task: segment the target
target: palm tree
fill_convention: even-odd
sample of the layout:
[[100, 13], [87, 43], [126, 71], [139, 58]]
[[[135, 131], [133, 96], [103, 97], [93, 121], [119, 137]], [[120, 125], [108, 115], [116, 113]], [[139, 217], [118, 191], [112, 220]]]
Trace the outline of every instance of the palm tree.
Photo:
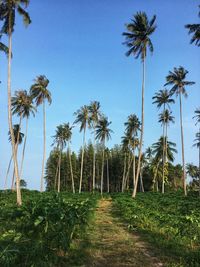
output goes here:
[[[21, 164], [20, 171], [20, 178], [21, 180], [23, 164], [25, 152], [26, 142], [27, 138], [28, 126], [28, 120], [31, 114], [34, 116], [35, 116], [36, 109], [33, 105], [31, 96], [28, 94], [26, 90], [18, 90], [20, 91], [16, 91], [14, 96], [11, 99], [11, 106], [12, 114], [15, 115], [15, 114], [19, 116], [20, 117], [20, 121], [19, 124], [21, 128], [21, 123], [23, 118], [26, 118], [26, 128], [24, 144], [23, 148]], [[17, 157], [17, 152], [16, 155]]]
[[[16, 156], [17, 154], [18, 145], [22, 143], [23, 142], [24, 134], [19, 130], [21, 129], [19, 124], [15, 124], [14, 126], [13, 124], [13, 128], [14, 138], [15, 146]], [[7, 172], [6, 176], [5, 185], [7, 182], [7, 177], [9, 173], [9, 169], [11, 164], [11, 161], [13, 157], [13, 156], [12, 154], [11, 158]], [[15, 172], [15, 168], [13, 171], [12, 185], [11, 188], [14, 189], [14, 182]], [[10, 131], [8, 133], [9, 139], [8, 139], [10, 143], [12, 140], [11, 133]], [[17, 182], [17, 180], [15, 181]], [[17, 183], [15, 184], [17, 185]]]
[[125, 36], [125, 40], [124, 45], [128, 46], [128, 50], [126, 54], [128, 56], [132, 55], [136, 57], [136, 58], [141, 57], [141, 58], [143, 65], [143, 70], [142, 93], [142, 112], [141, 127], [141, 131], [139, 147], [139, 154], [137, 171], [136, 176], [136, 183], [133, 192], [132, 197], [135, 197], [136, 195], [138, 181], [140, 170], [140, 165], [142, 153], [142, 149], [144, 130], [144, 101], [145, 79], [145, 65], [147, 53], [147, 49], [148, 47], [151, 53], [153, 52], [153, 45], [151, 41], [150, 36], [152, 35], [156, 28], [155, 22], [156, 18], [156, 16], [152, 16], [154, 17], [149, 21], [147, 16], [146, 13], [142, 12], [138, 12], [131, 21], [131, 23], [127, 24], [126, 27], [128, 32], [124, 32], [123, 35]]
[[197, 137], [194, 139], [195, 144], [194, 142], [193, 146], [196, 146], [198, 148], [199, 152], [199, 167], [198, 171], [199, 181], [199, 196], [200, 194], [200, 131], [198, 132], [197, 132], [195, 136]]
[[44, 171], [45, 160], [46, 158], [46, 115], [45, 104], [46, 100], [50, 105], [52, 101], [51, 94], [48, 88], [49, 80], [44, 75], [40, 75], [35, 79], [35, 83], [31, 86], [30, 91], [31, 97], [35, 100], [36, 106], [43, 104], [43, 147], [43, 157], [42, 166], [41, 181], [40, 190], [42, 193], [43, 189]]
[[[157, 107], [158, 109], [162, 107], [163, 105], [163, 114], [165, 114], [166, 108], [167, 105], [169, 109], [170, 108], [170, 104], [175, 102], [171, 97], [171, 96], [168, 90], [166, 89], [162, 89], [164, 90], [160, 90], [152, 97], [153, 101], [154, 99], [153, 104], [157, 104]], [[166, 150], [164, 143], [163, 146], [163, 161], [162, 159], [163, 164], [163, 168], [162, 183], [162, 193], [164, 193], [164, 179], [165, 173], [164, 175], [165, 163], [165, 148]], [[163, 129], [163, 136], [164, 138], [165, 136], [165, 121], [166, 120], [162, 121]], [[162, 117], [165, 119], [165, 116]], [[165, 139], [163, 138], [163, 142]]]
[[[200, 24], [189, 24], [185, 25], [185, 28], [190, 30], [189, 31], [188, 33], [190, 34], [194, 34], [193, 35], [190, 42], [191, 44], [195, 42], [195, 46], [196, 44], [199, 48], [200, 44]], [[200, 18], [200, 11], [198, 15]], [[199, 7], [200, 9], [200, 6]]]
[[75, 192], [74, 180], [73, 171], [71, 157], [71, 152], [70, 145], [72, 134], [72, 130], [73, 126], [69, 126], [71, 125], [69, 123], [65, 123], [64, 125], [63, 123], [64, 138], [68, 144], [68, 151], [67, 149], [68, 153], [69, 160], [70, 170], [71, 176], [72, 186], [72, 190], [74, 194]]
[[172, 89], [170, 91], [171, 94], [176, 94], [176, 96], [179, 96], [180, 116], [181, 135], [182, 151], [182, 156], [183, 176], [183, 185], [184, 193], [185, 197], [187, 195], [186, 182], [185, 167], [184, 148], [184, 137], [183, 132], [182, 113], [182, 95], [186, 97], [187, 97], [187, 95], [185, 87], [188, 85], [193, 85], [194, 83], [195, 82], [187, 81], [185, 80], [188, 73], [187, 69], [186, 71], [181, 65], [179, 68], [174, 68], [174, 72], [170, 71], [166, 78], [167, 83], [165, 84], [168, 85], [173, 85]]
[[199, 124], [200, 122], [200, 108], [197, 108], [195, 111], [195, 116], [192, 118], [197, 120], [196, 121], [195, 125]]
[[109, 128], [109, 124], [110, 126], [111, 122], [109, 122], [107, 118], [103, 116], [99, 121], [97, 125], [96, 126], [96, 140], [99, 140], [101, 142], [103, 150], [102, 151], [102, 162], [101, 179], [101, 196], [103, 192], [103, 182], [104, 166], [104, 162], [105, 144], [106, 140], [108, 140], [111, 138], [111, 134], [113, 131]]
[[90, 103], [89, 107], [90, 117], [91, 127], [92, 127], [94, 131], [94, 135], [93, 152], [93, 192], [95, 189], [95, 128], [98, 122], [101, 115], [100, 110], [100, 103], [96, 101], [94, 101]]
[[81, 193], [82, 186], [83, 168], [84, 155], [85, 149], [85, 141], [86, 131], [87, 127], [90, 127], [90, 120], [89, 107], [85, 105], [84, 105], [73, 114], [76, 116], [76, 119], [74, 123], [76, 123], [80, 124], [80, 131], [81, 133], [83, 129], [83, 144], [82, 148], [81, 163], [80, 181], [79, 186], [79, 193]]
[[[8, 36], [8, 76], [7, 83], [8, 105], [8, 120], [9, 128], [11, 135], [12, 152], [13, 156], [14, 165], [16, 180], [17, 202], [18, 206], [22, 204], [20, 185], [20, 179], [19, 175], [17, 158], [15, 152], [15, 146], [13, 128], [12, 123], [11, 102], [11, 69], [12, 47], [12, 34], [14, 31], [16, 12], [23, 17], [23, 21], [25, 25], [26, 26], [30, 24], [31, 20], [29, 15], [25, 10], [29, 4], [29, 0], [2, 0], [0, 3], [0, 14], [1, 14], [0, 18], [3, 22], [3, 27], [2, 25], [1, 33], [7, 34]], [[25, 9], [22, 7], [25, 6]]]
[[63, 150], [66, 145], [66, 134], [65, 127], [63, 125], [59, 125], [58, 127], [57, 125], [56, 134], [52, 137], [54, 137], [53, 145], [57, 145], [56, 146], [59, 151], [58, 166], [58, 186], [57, 191], [60, 192], [60, 185], [61, 169], [61, 162], [62, 154]]
[[166, 137], [164, 137], [164, 143], [163, 140], [163, 136], [161, 136], [157, 142], [152, 145], [152, 150], [154, 157], [155, 161], [158, 162], [156, 170], [156, 176], [158, 171], [160, 161], [163, 160], [163, 144], [167, 144], [166, 147], [166, 156], [168, 160], [168, 161], [173, 162], [174, 160], [174, 153], [178, 153], [177, 152], [176, 148], [175, 150], [176, 144], [172, 142], [166, 140]]

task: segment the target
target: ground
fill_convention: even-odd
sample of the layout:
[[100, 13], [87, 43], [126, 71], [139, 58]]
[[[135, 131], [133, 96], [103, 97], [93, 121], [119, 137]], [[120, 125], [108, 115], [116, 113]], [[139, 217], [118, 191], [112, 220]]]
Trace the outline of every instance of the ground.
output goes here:
[[114, 215], [112, 205], [111, 199], [101, 199], [96, 210], [94, 219], [89, 227], [85, 236], [84, 240], [76, 243], [71, 253], [69, 265], [71, 267], [79, 266], [84, 267], [91, 267], [95, 266], [100, 267], [154, 267], [160, 267], [164, 265], [156, 255], [155, 257], [155, 251], [148, 244], [141, 240], [141, 239], [137, 233], [130, 232], [125, 224], [119, 218]]

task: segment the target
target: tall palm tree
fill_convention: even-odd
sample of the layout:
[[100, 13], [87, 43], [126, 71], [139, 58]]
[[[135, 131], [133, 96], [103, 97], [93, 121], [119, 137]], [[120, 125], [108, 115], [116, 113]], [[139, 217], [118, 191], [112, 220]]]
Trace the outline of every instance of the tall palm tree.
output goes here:
[[[165, 114], [166, 108], [167, 105], [169, 109], [170, 108], [170, 104], [175, 102], [171, 97], [171, 95], [167, 89], [162, 89], [164, 90], [160, 90], [154, 94], [156, 95], [151, 98], [155, 101], [153, 101], [153, 104], [157, 104], [157, 107], [158, 109], [162, 107], [163, 105], [163, 114]], [[162, 158], [163, 166], [162, 183], [162, 193], [164, 193], [164, 181], [165, 173], [164, 175], [165, 163], [165, 151], [166, 149], [164, 143], [163, 145], [163, 160]], [[165, 121], [166, 120], [162, 121], [163, 129], [163, 136], [164, 138], [165, 136]], [[165, 119], [165, 116], [162, 117]], [[163, 138], [163, 142], [165, 139]]]
[[52, 101], [51, 94], [48, 88], [49, 80], [44, 75], [40, 75], [35, 79], [35, 83], [31, 86], [30, 90], [30, 94], [33, 99], [35, 100], [36, 106], [43, 104], [43, 158], [42, 165], [41, 182], [40, 189], [41, 193], [43, 191], [44, 169], [45, 162], [46, 156], [46, 113], [45, 104], [47, 100], [48, 104], [51, 104]]
[[68, 149], [67, 151], [69, 159], [70, 171], [71, 174], [72, 188], [73, 193], [75, 193], [74, 179], [73, 172], [71, 157], [71, 152], [70, 145], [72, 134], [72, 130], [73, 126], [69, 126], [71, 125], [69, 123], [65, 123], [64, 125], [63, 123], [64, 138], [68, 144]]
[[86, 130], [88, 126], [90, 129], [90, 118], [89, 107], [85, 105], [84, 105], [73, 114], [76, 116], [76, 119], [74, 123], [76, 123], [80, 124], [80, 132], [84, 131], [83, 132], [83, 144], [82, 148], [81, 163], [80, 181], [79, 186], [79, 193], [81, 193], [82, 187], [83, 168], [84, 156], [85, 148], [85, 144]]
[[12, 34], [14, 31], [15, 22], [16, 14], [17, 13], [22, 16], [25, 26], [30, 25], [31, 21], [30, 17], [26, 10], [25, 10], [29, 4], [29, 0], [2, 0], [0, 3], [0, 20], [3, 21], [3, 25], [1, 31], [1, 33], [7, 34], [8, 36], [8, 76], [7, 83], [8, 105], [8, 120], [9, 128], [11, 135], [12, 152], [13, 156], [14, 165], [16, 180], [17, 202], [18, 205], [21, 205], [22, 201], [21, 197], [20, 182], [20, 181], [17, 158], [15, 152], [15, 146], [13, 129], [12, 122], [11, 101], [11, 69], [12, 47]]
[[[28, 94], [26, 90], [18, 90], [20, 91], [16, 91], [14, 96], [11, 99], [11, 106], [12, 114], [15, 115], [15, 114], [19, 116], [20, 117], [20, 121], [19, 124], [21, 128], [22, 119], [25, 118], [26, 118], [26, 125], [25, 138], [23, 148], [21, 164], [20, 171], [20, 178], [21, 180], [23, 164], [25, 152], [26, 142], [27, 138], [28, 124], [28, 120], [31, 114], [34, 116], [35, 116], [36, 109], [33, 105], [31, 96]], [[16, 155], [17, 157], [17, 152]]]
[[[194, 43], [199, 47], [200, 45], [200, 24], [188, 24], [184, 26], [186, 27], [185, 28], [189, 30], [188, 34], [189, 32], [189, 34], [193, 34], [193, 35], [190, 42], [191, 44]], [[200, 10], [198, 16], [200, 17]], [[200, 6], [199, 7], [200, 9]]]
[[109, 127], [111, 123], [112, 122], [109, 122], [107, 118], [103, 116], [99, 121], [96, 127], [96, 140], [99, 140], [101, 142], [103, 150], [102, 151], [102, 162], [101, 179], [101, 196], [103, 192], [103, 184], [104, 166], [104, 162], [105, 146], [105, 142], [111, 138], [111, 133], [113, 132]]
[[57, 191], [60, 192], [60, 186], [61, 170], [61, 162], [62, 154], [63, 150], [66, 145], [66, 135], [65, 126], [61, 125], [59, 125], [58, 127], [57, 125], [56, 134], [52, 137], [54, 137], [53, 145], [57, 145], [56, 146], [59, 151], [58, 166], [58, 186]]
[[183, 185], [184, 193], [185, 197], [187, 195], [186, 182], [185, 166], [184, 149], [184, 136], [183, 131], [182, 112], [182, 95], [186, 97], [187, 97], [187, 93], [185, 87], [189, 85], [192, 85], [196, 82], [187, 81], [185, 80], [188, 73], [187, 69], [186, 71], [181, 65], [179, 68], [174, 68], [173, 73], [171, 70], [169, 73], [166, 78], [167, 83], [165, 84], [167, 85], [171, 85], [173, 86], [170, 91], [171, 94], [175, 94], [179, 97], [180, 117], [181, 135], [182, 153], [182, 157], [183, 175], [182, 179], [183, 181]]
[[137, 171], [136, 176], [136, 183], [133, 192], [132, 197], [136, 196], [138, 180], [140, 171], [140, 165], [142, 153], [142, 149], [144, 130], [144, 101], [145, 79], [145, 70], [146, 72], [145, 66], [147, 53], [147, 49], [148, 47], [151, 53], [153, 52], [153, 45], [151, 41], [150, 37], [154, 32], [156, 28], [155, 22], [156, 18], [155, 14], [152, 19], [149, 21], [147, 15], [143, 12], [139, 12], [131, 19], [131, 23], [127, 24], [126, 27], [128, 32], [124, 32], [123, 35], [125, 36], [125, 40], [124, 45], [128, 46], [128, 50], [126, 54], [128, 56], [132, 55], [136, 57], [136, 58], [141, 57], [141, 59], [143, 64], [143, 68], [142, 91], [142, 108], [141, 131], [139, 147], [139, 154]]
[[95, 189], [95, 128], [98, 122], [101, 115], [100, 108], [100, 103], [98, 101], [94, 101], [90, 103], [89, 108], [90, 115], [91, 127], [93, 128], [94, 132], [93, 150], [93, 181], [92, 179], [93, 183], [93, 192]]

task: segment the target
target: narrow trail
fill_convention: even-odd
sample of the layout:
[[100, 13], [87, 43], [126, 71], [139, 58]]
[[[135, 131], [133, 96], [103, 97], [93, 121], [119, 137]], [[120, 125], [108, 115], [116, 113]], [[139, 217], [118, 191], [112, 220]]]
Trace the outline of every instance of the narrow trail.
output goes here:
[[123, 223], [117, 218], [113, 216], [112, 211], [112, 204], [111, 200], [107, 199], [103, 199], [99, 201], [98, 206], [96, 210], [95, 219], [93, 223], [88, 230], [88, 237], [87, 244], [84, 245], [84, 253], [85, 257], [84, 264], [76, 265], [71, 266], [91, 267], [95, 266], [100, 267], [159, 267], [165, 266], [152, 254], [150, 247], [147, 246], [147, 244], [140, 240], [139, 236], [137, 234], [129, 232]]

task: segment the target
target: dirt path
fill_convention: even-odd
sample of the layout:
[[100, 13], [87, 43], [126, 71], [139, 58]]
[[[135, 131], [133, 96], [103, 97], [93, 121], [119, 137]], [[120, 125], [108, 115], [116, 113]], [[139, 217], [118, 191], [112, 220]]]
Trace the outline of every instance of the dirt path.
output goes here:
[[[157, 258], [150, 253], [150, 248], [143, 242], [140, 239], [137, 235], [129, 232], [122, 222], [117, 218], [113, 216], [111, 212], [112, 206], [111, 200], [105, 199], [101, 199], [99, 203], [96, 213], [95, 220], [92, 226], [90, 226], [88, 240], [82, 247], [85, 250], [80, 252], [85, 255], [85, 263], [83, 264], [71, 265], [74, 266], [91, 267], [95, 266], [100, 267], [158, 267], [164, 266]], [[81, 260], [81, 256], [79, 252], [80, 258]]]

